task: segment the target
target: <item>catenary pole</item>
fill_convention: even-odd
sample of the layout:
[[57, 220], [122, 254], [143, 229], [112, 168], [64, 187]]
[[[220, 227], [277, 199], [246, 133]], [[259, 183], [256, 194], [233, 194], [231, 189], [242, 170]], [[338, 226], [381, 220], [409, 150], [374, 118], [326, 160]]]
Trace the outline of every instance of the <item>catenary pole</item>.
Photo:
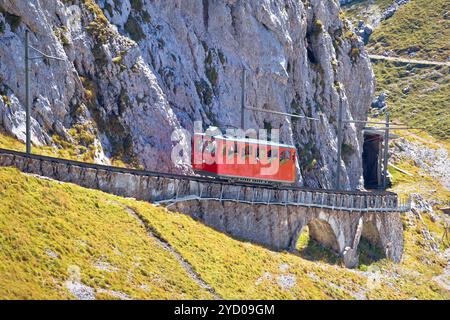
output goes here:
[[245, 103], [246, 79], [246, 71], [244, 66], [242, 70], [241, 89], [242, 89], [241, 94], [241, 129], [244, 130], [245, 130]]
[[31, 118], [30, 114], [31, 110], [30, 105], [30, 70], [29, 63], [30, 59], [29, 54], [29, 31], [25, 29], [25, 100], [26, 122], [26, 153], [29, 154], [31, 153]]
[[338, 123], [338, 127], [337, 129], [338, 133], [337, 146], [338, 150], [337, 155], [337, 163], [336, 176], [335, 189], [340, 191], [341, 187], [340, 181], [341, 171], [341, 164], [342, 144], [342, 140], [343, 131], [342, 133], [343, 127], [342, 129], [343, 119], [343, 106], [341, 101], [339, 105]]
[[388, 166], [389, 146], [389, 113], [390, 112], [386, 111], [386, 125], [384, 147], [384, 160], [383, 167], [384, 165], [383, 180], [383, 189], [387, 189], [387, 178]]

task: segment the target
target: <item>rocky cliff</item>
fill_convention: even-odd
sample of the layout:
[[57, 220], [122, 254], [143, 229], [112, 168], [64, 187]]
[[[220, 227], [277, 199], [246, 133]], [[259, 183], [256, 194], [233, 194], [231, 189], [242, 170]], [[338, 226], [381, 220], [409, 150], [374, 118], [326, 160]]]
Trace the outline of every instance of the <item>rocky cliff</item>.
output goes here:
[[[29, 1], [0, 0], [0, 126], [23, 141], [24, 137], [24, 32], [27, 27], [31, 32], [31, 46], [53, 55], [63, 57], [65, 61], [34, 60], [31, 66], [32, 88], [32, 122], [34, 143], [62, 146], [66, 143], [82, 143], [94, 151], [97, 161], [106, 161], [110, 156], [136, 162], [151, 170], [189, 172], [189, 166], [176, 166], [169, 160], [173, 143], [170, 138], [174, 128], [193, 130], [193, 121], [202, 120], [205, 126], [214, 125], [223, 129], [240, 126], [240, 82], [242, 67], [247, 68], [247, 106], [301, 114], [321, 119], [317, 122], [291, 119], [248, 111], [246, 119], [247, 128], [280, 128], [282, 142], [296, 144], [301, 156], [297, 167], [301, 184], [313, 187], [332, 187], [337, 159], [337, 117], [339, 106], [343, 106], [345, 119], [366, 120], [373, 92], [373, 74], [361, 41], [352, 32], [340, 13], [339, 1], [306, 0], [302, 1], [282, 0], [241, 1], [237, 0], [170, 0], [101, 0]], [[342, 162], [343, 172], [342, 182], [348, 189], [361, 187], [362, 126], [345, 125]]]

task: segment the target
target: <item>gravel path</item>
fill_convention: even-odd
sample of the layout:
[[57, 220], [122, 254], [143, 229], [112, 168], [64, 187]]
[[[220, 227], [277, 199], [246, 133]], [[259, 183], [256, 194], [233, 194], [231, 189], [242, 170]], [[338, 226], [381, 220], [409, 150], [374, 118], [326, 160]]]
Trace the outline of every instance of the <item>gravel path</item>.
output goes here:
[[425, 60], [417, 60], [405, 58], [379, 55], [369, 55], [370, 59], [375, 60], [384, 60], [398, 62], [413, 64], [427, 65], [440, 66], [450, 66], [450, 62], [433, 61]]

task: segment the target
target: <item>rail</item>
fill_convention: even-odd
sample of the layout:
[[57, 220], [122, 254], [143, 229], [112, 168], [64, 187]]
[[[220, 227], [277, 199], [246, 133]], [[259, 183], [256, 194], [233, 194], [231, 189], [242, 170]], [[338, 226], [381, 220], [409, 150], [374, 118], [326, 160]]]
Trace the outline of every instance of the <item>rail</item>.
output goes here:
[[328, 209], [336, 211], [363, 212], [406, 212], [411, 210], [411, 201], [410, 197], [404, 198], [399, 198], [398, 195], [391, 193], [379, 194], [375, 194], [367, 192], [363, 196], [359, 193], [355, 194], [341, 194], [307, 190], [309, 189], [295, 190], [274, 190], [254, 187], [248, 190], [240, 186], [235, 186], [233, 190], [225, 191], [225, 185], [221, 185], [218, 189], [205, 188], [200, 185], [193, 195], [191, 187], [190, 194], [182, 195], [178, 183], [174, 198], [157, 201], [156, 204], [171, 206], [181, 202], [196, 201], [213, 201], [242, 203], [254, 205], [269, 205], [303, 207]]
[[152, 199], [152, 203], [171, 205], [177, 203], [195, 200], [200, 201], [212, 200], [221, 201], [229, 201], [248, 204], [292, 206], [323, 208], [339, 211], [380, 212], [402, 212], [409, 211], [411, 206], [411, 199], [400, 198], [395, 193], [383, 191], [373, 191], [369, 192], [357, 191], [348, 191], [324, 189], [311, 189], [292, 186], [277, 186], [256, 184], [248, 182], [233, 182], [220, 178], [175, 174], [118, 167], [77, 161], [27, 153], [0, 148], [0, 155], [4, 154], [24, 158], [97, 170], [104, 170], [108, 172], [127, 174], [165, 179], [173, 185], [173, 192], [164, 192], [167, 190], [157, 190], [165, 196]]

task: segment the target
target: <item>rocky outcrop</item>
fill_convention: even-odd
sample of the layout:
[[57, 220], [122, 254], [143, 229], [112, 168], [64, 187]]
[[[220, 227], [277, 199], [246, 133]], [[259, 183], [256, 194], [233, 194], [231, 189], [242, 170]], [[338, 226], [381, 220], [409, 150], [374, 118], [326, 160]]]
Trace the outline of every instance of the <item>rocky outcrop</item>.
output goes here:
[[[362, 42], [352, 35], [347, 23], [339, 18], [339, 3], [335, 1], [304, 1], [270, 0], [246, 1], [226, 0], [162, 1], [136, 0], [114, 1], [110, 0], [32, 1], [0, 0], [0, 90], [5, 98], [0, 100], [0, 123], [3, 128], [20, 139], [24, 139], [24, 80], [23, 41], [25, 28], [31, 29], [31, 44], [38, 49], [65, 58], [63, 62], [47, 61], [31, 63], [33, 143], [58, 145], [60, 139], [72, 141], [69, 129], [80, 125], [95, 138], [98, 154], [116, 157], [143, 165], [148, 170], [190, 172], [189, 165], [172, 164], [169, 156], [174, 143], [170, 138], [173, 130], [181, 128], [192, 130], [194, 121], [201, 120], [205, 126], [214, 125], [223, 129], [240, 126], [240, 82], [242, 67], [247, 68], [247, 105], [285, 112], [291, 112], [318, 118], [319, 122], [299, 121], [252, 112], [246, 113], [247, 128], [280, 128], [282, 142], [296, 144], [301, 156], [298, 166], [299, 184], [312, 187], [332, 187], [337, 162], [337, 116], [339, 105], [343, 106], [345, 119], [366, 120], [373, 90], [373, 74]], [[342, 185], [349, 190], [361, 187], [362, 126], [347, 124], [344, 130], [345, 153], [340, 161], [343, 170]]]
[[396, 0], [394, 3], [383, 12], [381, 20], [386, 20], [392, 17], [399, 8], [404, 5], [410, 2], [410, 0]]
[[[399, 8], [406, 4], [412, 0], [392, 0], [387, 8], [382, 11], [379, 8], [376, 1], [370, 0], [365, 1], [357, 0], [340, 0], [340, 5], [350, 5], [354, 3], [363, 2], [367, 3], [367, 7], [373, 6], [375, 8], [367, 8], [364, 12], [365, 15], [370, 15], [369, 20], [372, 26], [368, 25], [371, 29], [378, 26], [381, 22], [390, 18], [396, 13]], [[356, 30], [362, 30], [360, 28]]]
[[371, 35], [372, 35], [373, 31], [373, 27], [369, 25], [366, 25], [363, 21], [359, 21], [358, 27], [355, 30], [356, 33], [361, 37], [362, 41], [366, 44], [368, 43]]
[[444, 146], [430, 142], [421, 143], [420, 136], [417, 141], [409, 141], [403, 138], [395, 141], [391, 148], [390, 153], [393, 155], [392, 162], [411, 161], [420, 169], [419, 173], [423, 172], [442, 184], [447, 190], [450, 190], [450, 157], [448, 151]]

